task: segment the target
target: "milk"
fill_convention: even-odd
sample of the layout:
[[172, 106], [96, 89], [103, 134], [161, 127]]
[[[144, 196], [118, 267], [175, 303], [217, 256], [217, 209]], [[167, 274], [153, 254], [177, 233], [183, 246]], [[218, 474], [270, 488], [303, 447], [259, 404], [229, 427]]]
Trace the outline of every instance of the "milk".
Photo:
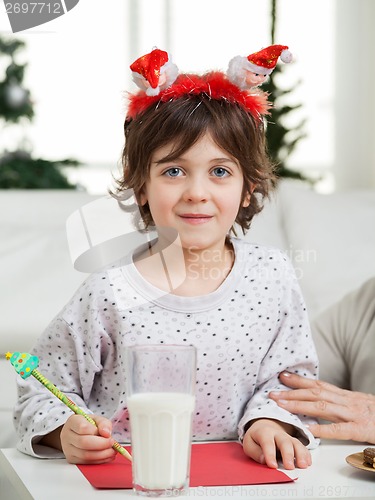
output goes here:
[[191, 424], [195, 398], [190, 394], [174, 392], [148, 392], [132, 394], [127, 401], [130, 416], [133, 463], [133, 481], [135, 489], [142, 489], [161, 490], [169, 488], [181, 489], [187, 486], [186, 480], [189, 476], [189, 472], [191, 441]]

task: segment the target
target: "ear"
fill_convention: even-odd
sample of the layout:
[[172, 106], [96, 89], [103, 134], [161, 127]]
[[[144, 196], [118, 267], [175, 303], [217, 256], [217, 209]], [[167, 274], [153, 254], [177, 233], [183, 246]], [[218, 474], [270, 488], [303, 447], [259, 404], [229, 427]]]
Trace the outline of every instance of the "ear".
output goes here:
[[247, 192], [243, 200], [242, 205], [243, 208], [247, 208], [250, 204], [251, 197], [251, 193]]
[[254, 192], [256, 186], [255, 184], [251, 184], [250, 187], [250, 191], [247, 191], [245, 195], [242, 203], [242, 207], [247, 208], [250, 204], [251, 197], [253, 192]]
[[141, 189], [137, 198], [139, 199], [137, 201], [140, 206], [144, 206], [147, 203], [148, 199], [146, 190], [146, 186], [144, 185]]

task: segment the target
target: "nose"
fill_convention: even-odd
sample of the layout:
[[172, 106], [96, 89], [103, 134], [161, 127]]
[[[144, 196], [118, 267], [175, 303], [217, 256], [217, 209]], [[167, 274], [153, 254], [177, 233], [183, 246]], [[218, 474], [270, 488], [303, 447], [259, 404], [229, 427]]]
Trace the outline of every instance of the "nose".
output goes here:
[[204, 202], [208, 201], [209, 197], [208, 189], [203, 179], [198, 176], [190, 177], [186, 182], [183, 196], [183, 200], [191, 203]]

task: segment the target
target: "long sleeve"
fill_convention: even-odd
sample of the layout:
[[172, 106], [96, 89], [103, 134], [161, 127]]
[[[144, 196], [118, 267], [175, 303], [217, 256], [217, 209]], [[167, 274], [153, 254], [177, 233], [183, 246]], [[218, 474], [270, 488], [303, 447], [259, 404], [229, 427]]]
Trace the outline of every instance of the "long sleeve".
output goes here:
[[[39, 365], [38, 370], [72, 400], [76, 404], [86, 412], [91, 413], [90, 406], [95, 378], [103, 369], [102, 361], [111, 345], [102, 322], [100, 312], [100, 305], [96, 298], [86, 301], [90, 292], [90, 286], [85, 284], [78, 291], [70, 302], [57, 317], [53, 319], [32, 350], [32, 354], [37, 355], [39, 359]], [[40, 457], [51, 456], [58, 457], [63, 456], [61, 452], [38, 445], [38, 441], [44, 436], [65, 423], [72, 411], [39, 382], [31, 376], [24, 380], [20, 376], [17, 381], [18, 389], [18, 401], [14, 410], [14, 421], [19, 438], [18, 449], [25, 453]], [[79, 318], [79, 323], [75, 324], [75, 318]], [[86, 325], [85, 331], [81, 325]]]
[[275, 336], [260, 365], [257, 380], [256, 388], [253, 395], [247, 404], [243, 415], [238, 426], [240, 439], [243, 438], [245, 425], [253, 419], [268, 418], [291, 424], [298, 430], [298, 434], [301, 440], [310, 447], [316, 447], [318, 442], [305, 426], [316, 421], [305, 416], [292, 414], [281, 408], [272, 400], [268, 397], [269, 391], [288, 390], [288, 388], [282, 385], [278, 378], [279, 373], [286, 370], [305, 376], [314, 378], [318, 377], [318, 361], [315, 347], [313, 343], [305, 304], [296, 277], [289, 260], [286, 260], [285, 272], [282, 277], [282, 291], [275, 306], [278, 310], [278, 325]]

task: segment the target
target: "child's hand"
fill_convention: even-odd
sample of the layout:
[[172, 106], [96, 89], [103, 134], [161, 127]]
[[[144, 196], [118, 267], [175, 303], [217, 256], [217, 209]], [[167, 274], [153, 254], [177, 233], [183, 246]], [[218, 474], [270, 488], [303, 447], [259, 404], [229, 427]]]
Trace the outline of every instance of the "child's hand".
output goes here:
[[311, 463], [311, 457], [310, 453], [304, 445], [297, 439], [292, 437], [293, 427], [271, 419], [260, 419], [253, 422], [244, 435], [243, 445], [244, 453], [259, 463], [264, 463], [271, 468], [277, 468], [278, 464], [276, 456], [276, 452], [280, 452], [283, 465], [287, 469], [294, 469], [295, 465], [300, 468], [307, 468]]
[[90, 423], [82, 415], [71, 415], [62, 428], [60, 436], [62, 450], [68, 462], [75, 464], [96, 464], [109, 462], [114, 459], [116, 452], [112, 447], [114, 440], [111, 436], [112, 429], [112, 425], [111, 421], [103, 417], [89, 415], [97, 422], [97, 427]]

